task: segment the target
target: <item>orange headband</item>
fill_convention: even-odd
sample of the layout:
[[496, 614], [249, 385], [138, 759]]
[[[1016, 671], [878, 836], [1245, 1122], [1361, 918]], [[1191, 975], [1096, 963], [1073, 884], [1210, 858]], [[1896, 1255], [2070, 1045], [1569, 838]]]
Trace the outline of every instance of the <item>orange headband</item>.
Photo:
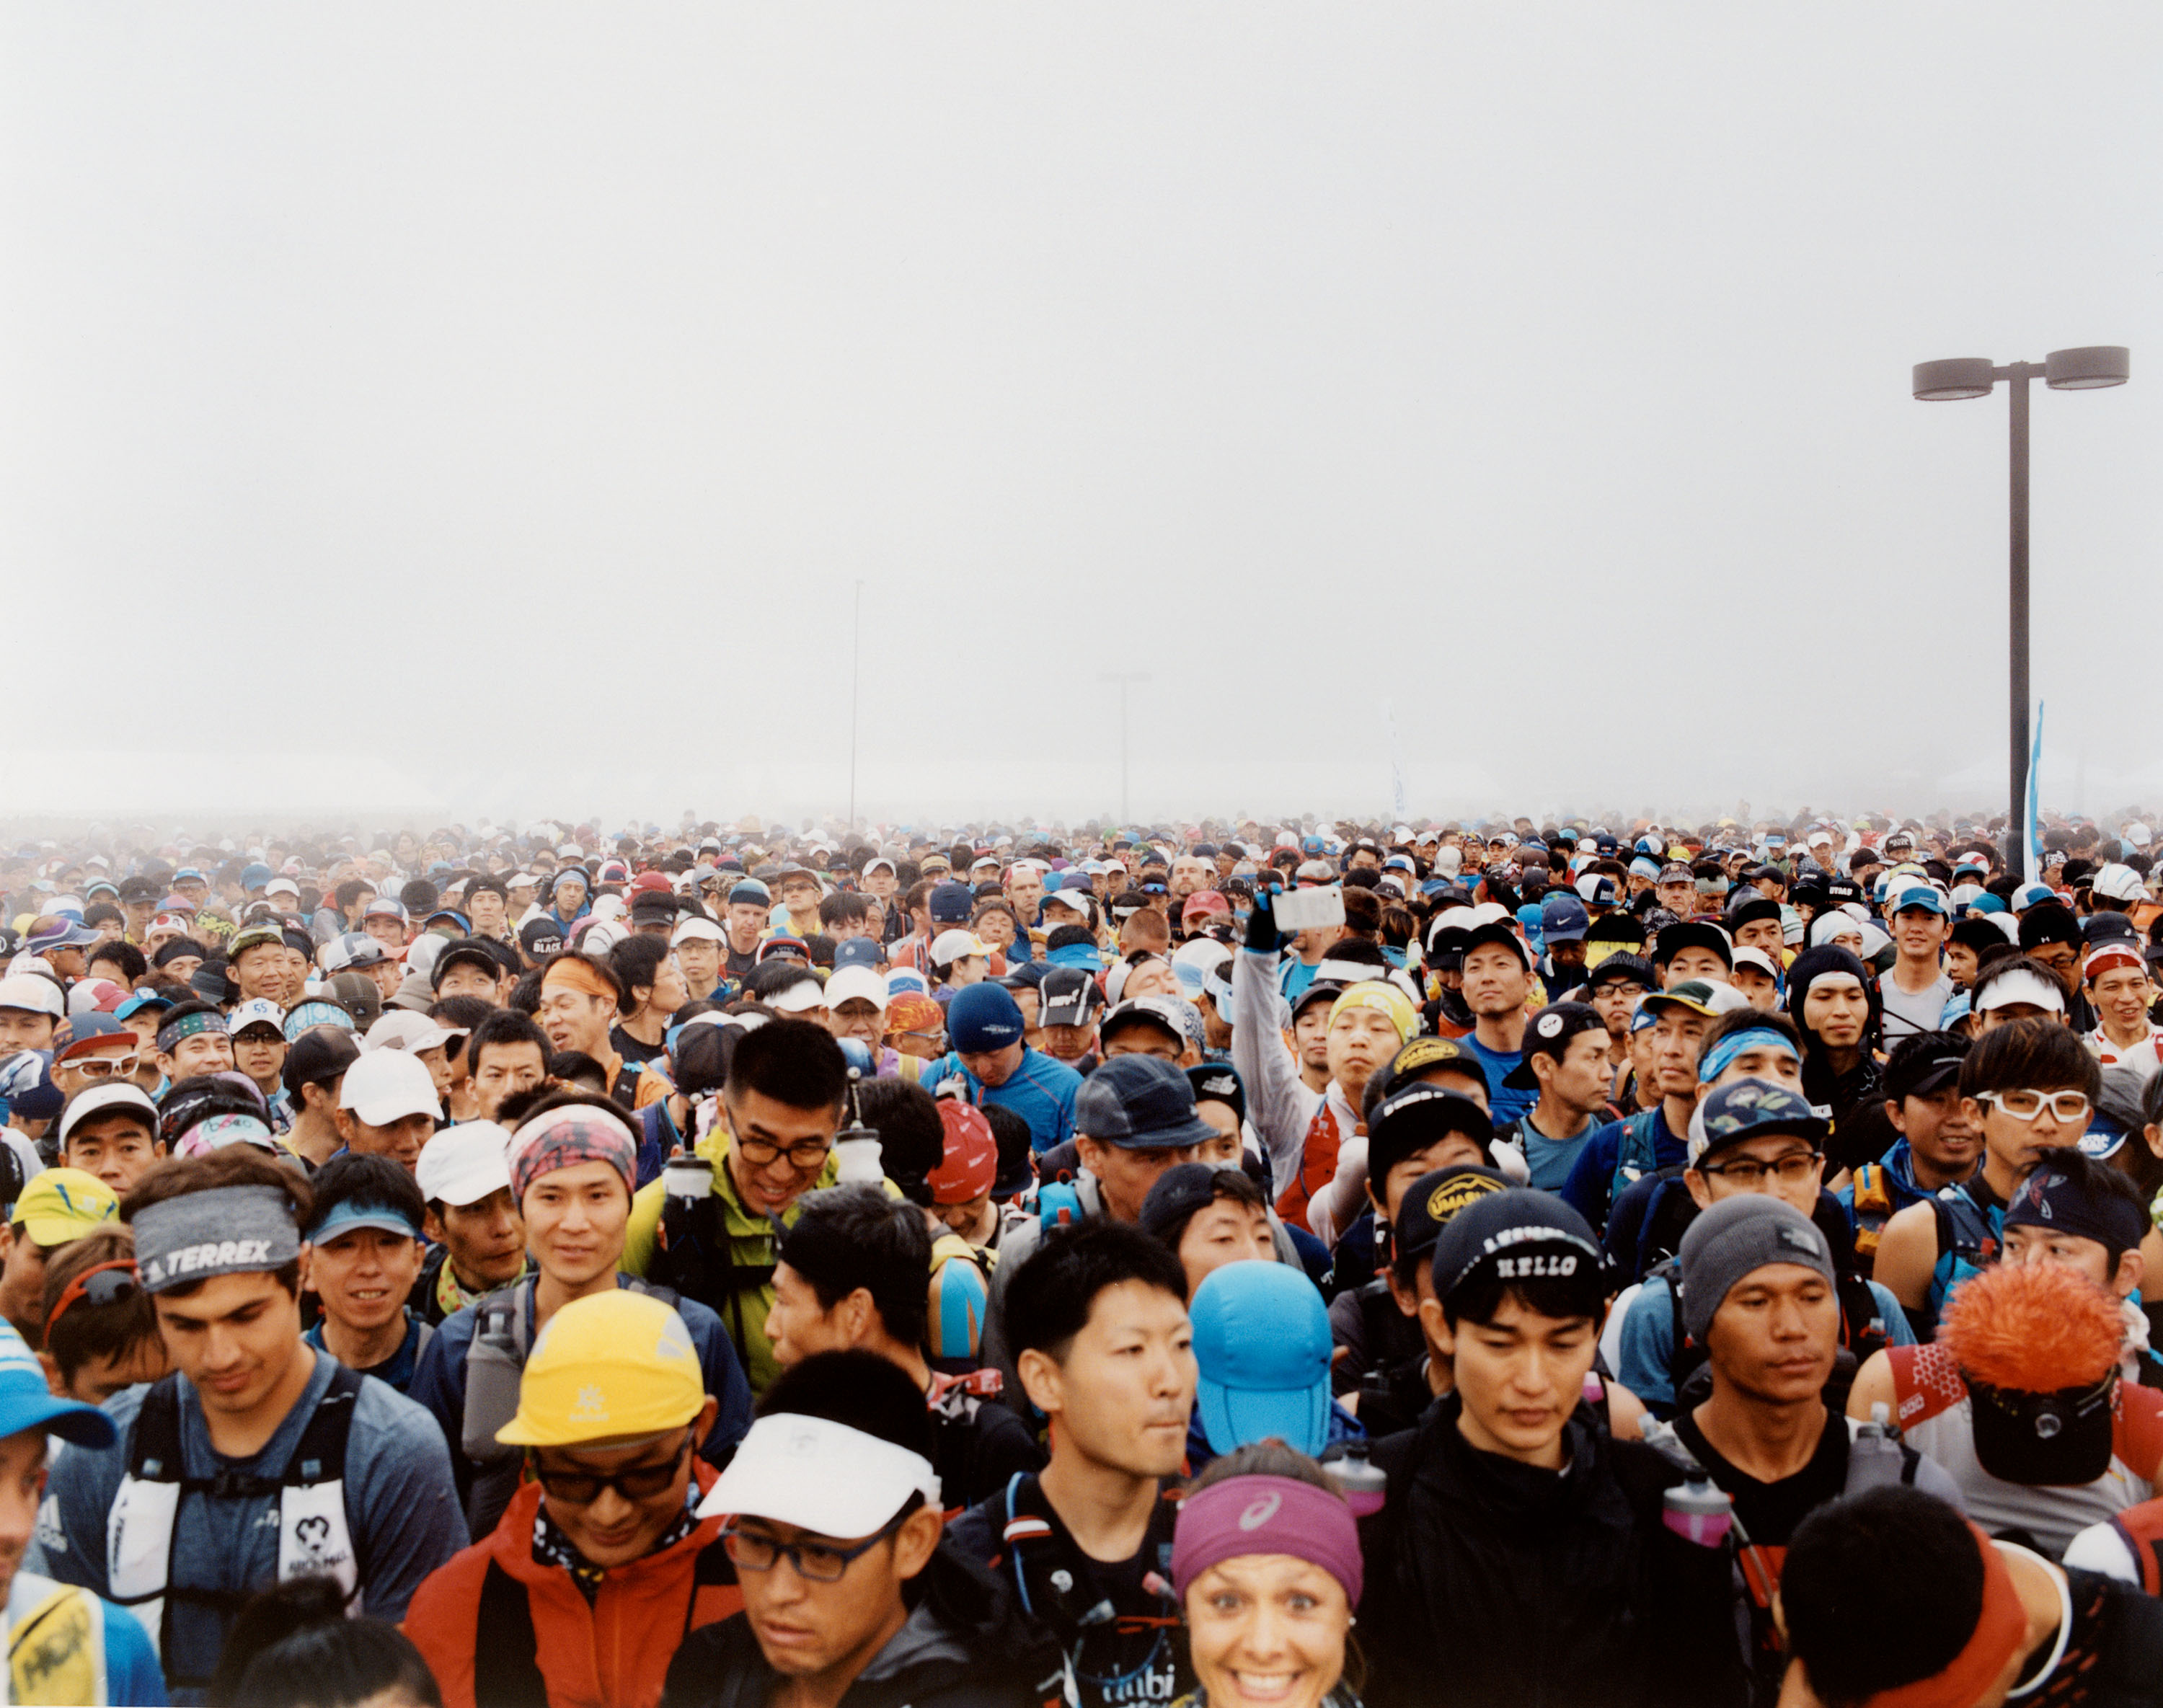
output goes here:
[[585, 958], [574, 953], [560, 956], [550, 963], [542, 982], [542, 991], [567, 988], [614, 1002], [617, 993]]
[[1997, 1677], [2026, 1637], [2027, 1615], [1999, 1550], [1981, 1529], [1970, 1525], [1984, 1563], [1985, 1580], [1981, 1613], [1976, 1628], [1960, 1653], [1940, 1672], [1893, 1689], [1877, 1692], [1867, 1699], [1867, 1708], [1967, 1708]]

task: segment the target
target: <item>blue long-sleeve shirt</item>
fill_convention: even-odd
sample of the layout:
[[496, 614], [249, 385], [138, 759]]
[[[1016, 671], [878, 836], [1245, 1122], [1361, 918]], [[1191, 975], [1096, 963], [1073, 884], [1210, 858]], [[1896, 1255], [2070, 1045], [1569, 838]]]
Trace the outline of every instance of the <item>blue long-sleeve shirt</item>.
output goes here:
[[966, 1083], [967, 1101], [977, 1106], [995, 1105], [1008, 1108], [1029, 1123], [1033, 1150], [1040, 1155], [1065, 1143], [1075, 1135], [1074, 1109], [1082, 1077], [1061, 1061], [1025, 1046], [1021, 1062], [1006, 1081], [996, 1087], [987, 1086], [966, 1068], [958, 1052], [951, 1052], [925, 1066], [918, 1082], [934, 1091], [948, 1078], [959, 1076]]

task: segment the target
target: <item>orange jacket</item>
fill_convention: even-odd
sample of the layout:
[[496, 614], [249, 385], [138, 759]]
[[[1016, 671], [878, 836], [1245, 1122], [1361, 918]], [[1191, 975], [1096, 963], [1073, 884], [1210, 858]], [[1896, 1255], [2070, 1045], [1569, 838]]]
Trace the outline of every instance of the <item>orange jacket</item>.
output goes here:
[[[484, 1672], [500, 1694], [514, 1672], [537, 1666], [552, 1708], [657, 1708], [669, 1663], [687, 1632], [726, 1619], [742, 1607], [742, 1595], [718, 1540], [722, 1518], [710, 1517], [670, 1548], [606, 1573], [591, 1607], [566, 1571], [534, 1562], [532, 1541], [542, 1490], [532, 1482], [520, 1487], [495, 1529], [430, 1574], [414, 1594], [403, 1628], [432, 1669], [447, 1708], [476, 1708], [476, 1672]], [[501, 1601], [484, 1617], [484, 1600], [512, 1595], [521, 1586], [534, 1638], [529, 1655], [519, 1621], [500, 1617]], [[692, 1462], [702, 1491], [711, 1486], [717, 1473], [695, 1456]], [[493, 1593], [488, 1588], [491, 1565], [498, 1573]]]

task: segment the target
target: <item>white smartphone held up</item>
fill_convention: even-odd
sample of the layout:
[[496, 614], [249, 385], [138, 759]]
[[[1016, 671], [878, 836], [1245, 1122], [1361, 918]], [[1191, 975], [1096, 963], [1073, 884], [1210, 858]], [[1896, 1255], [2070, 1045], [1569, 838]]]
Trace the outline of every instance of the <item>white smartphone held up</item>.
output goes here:
[[1279, 930], [1287, 934], [1343, 925], [1346, 917], [1341, 883], [1325, 886], [1296, 888], [1278, 893], [1272, 901], [1272, 912]]

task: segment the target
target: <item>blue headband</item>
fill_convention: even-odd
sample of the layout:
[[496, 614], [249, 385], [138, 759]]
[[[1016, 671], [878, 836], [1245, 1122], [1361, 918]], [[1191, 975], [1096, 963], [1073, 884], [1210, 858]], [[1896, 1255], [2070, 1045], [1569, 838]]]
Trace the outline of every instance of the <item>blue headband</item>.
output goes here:
[[1699, 1066], [1699, 1078], [1701, 1083], [1713, 1082], [1746, 1050], [1774, 1048], [1799, 1063], [1799, 1054], [1792, 1040], [1770, 1026], [1752, 1026], [1729, 1034], [1702, 1055]]

